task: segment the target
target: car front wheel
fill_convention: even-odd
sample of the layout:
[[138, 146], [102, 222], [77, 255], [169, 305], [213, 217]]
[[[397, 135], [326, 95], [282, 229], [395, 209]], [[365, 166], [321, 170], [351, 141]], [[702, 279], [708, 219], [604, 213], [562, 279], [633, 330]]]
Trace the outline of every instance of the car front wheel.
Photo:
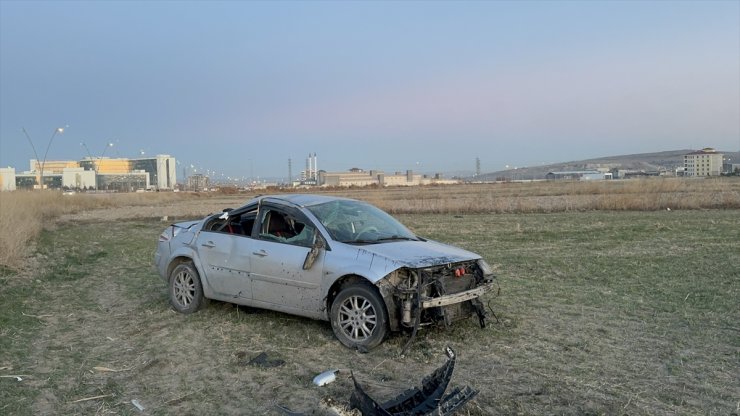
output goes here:
[[181, 313], [188, 314], [195, 312], [203, 305], [204, 301], [202, 285], [197, 271], [192, 263], [188, 262], [180, 264], [174, 268], [170, 276], [169, 283], [169, 292], [170, 302], [174, 309]]
[[331, 311], [331, 322], [334, 333], [341, 343], [350, 348], [355, 348], [361, 350], [370, 350], [382, 342], [388, 330], [388, 319], [383, 300], [374, 288], [366, 284], [353, 284], [342, 289], [337, 296], [332, 304]]

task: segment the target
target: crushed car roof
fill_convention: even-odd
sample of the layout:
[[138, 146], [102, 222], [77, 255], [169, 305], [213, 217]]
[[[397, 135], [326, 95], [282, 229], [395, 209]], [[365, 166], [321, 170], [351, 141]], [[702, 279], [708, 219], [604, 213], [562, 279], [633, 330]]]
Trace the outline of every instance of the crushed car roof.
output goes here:
[[312, 194], [281, 194], [277, 195], [265, 195], [255, 198], [255, 200], [262, 200], [267, 199], [284, 201], [303, 207], [311, 206], [338, 200], [349, 200], [351, 199], [338, 197]]

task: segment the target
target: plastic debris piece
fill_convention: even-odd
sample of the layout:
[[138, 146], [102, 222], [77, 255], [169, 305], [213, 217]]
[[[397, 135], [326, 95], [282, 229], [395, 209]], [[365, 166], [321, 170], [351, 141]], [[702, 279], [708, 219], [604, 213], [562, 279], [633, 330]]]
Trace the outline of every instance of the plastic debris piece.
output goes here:
[[319, 374], [313, 379], [313, 383], [318, 386], [323, 386], [332, 382], [336, 380], [336, 373], [340, 371], [337, 369], [331, 369], [323, 372]]
[[14, 379], [19, 382], [24, 380], [23, 379], [22, 377], [30, 377], [30, 375], [20, 374], [22, 375], [0, 375], [0, 378], [9, 378]]
[[265, 351], [250, 360], [247, 364], [250, 365], [265, 368], [269, 368], [278, 367], [284, 365], [285, 361], [281, 359], [270, 359]]
[[145, 407], [136, 399], [132, 399], [131, 401], [132, 405], [136, 407], [138, 410], [143, 412], [145, 409]]
[[452, 414], [477, 395], [477, 391], [467, 386], [463, 388], [456, 388], [448, 394], [444, 395], [451, 378], [455, 363], [455, 352], [447, 346], [446, 351], [448, 361], [422, 380], [421, 388], [414, 388], [407, 390], [392, 400], [382, 403], [375, 400], [365, 392], [355, 378], [353, 373], [351, 374], [355, 389], [350, 399], [350, 408], [359, 409], [363, 416], [425, 415], [443, 416]]

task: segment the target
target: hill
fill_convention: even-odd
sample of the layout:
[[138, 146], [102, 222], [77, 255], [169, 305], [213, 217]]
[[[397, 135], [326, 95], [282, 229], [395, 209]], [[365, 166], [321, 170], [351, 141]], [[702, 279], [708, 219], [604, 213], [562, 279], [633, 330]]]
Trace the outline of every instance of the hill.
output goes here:
[[[694, 150], [688, 149], [670, 151], [612, 156], [531, 167], [526, 167], [485, 173], [470, 180], [491, 181], [504, 179], [515, 180], [544, 179], [547, 172], [560, 171], [587, 170], [601, 168], [640, 171], [672, 170], [684, 164], [684, 155]], [[718, 151], [729, 158], [740, 161], [740, 152], [728, 152]]]

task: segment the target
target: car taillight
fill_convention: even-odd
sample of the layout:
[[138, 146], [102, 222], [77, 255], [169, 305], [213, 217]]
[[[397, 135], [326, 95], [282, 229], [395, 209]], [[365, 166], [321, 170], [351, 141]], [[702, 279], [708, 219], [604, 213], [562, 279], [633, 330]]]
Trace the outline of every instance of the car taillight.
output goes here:
[[166, 242], [168, 241], [176, 235], [176, 227], [173, 226], [166, 229], [165, 229], [159, 237], [159, 241], [162, 242]]
[[159, 237], [159, 242], [164, 242], [169, 241], [170, 237], [168, 235], [167, 231], [164, 231]]

